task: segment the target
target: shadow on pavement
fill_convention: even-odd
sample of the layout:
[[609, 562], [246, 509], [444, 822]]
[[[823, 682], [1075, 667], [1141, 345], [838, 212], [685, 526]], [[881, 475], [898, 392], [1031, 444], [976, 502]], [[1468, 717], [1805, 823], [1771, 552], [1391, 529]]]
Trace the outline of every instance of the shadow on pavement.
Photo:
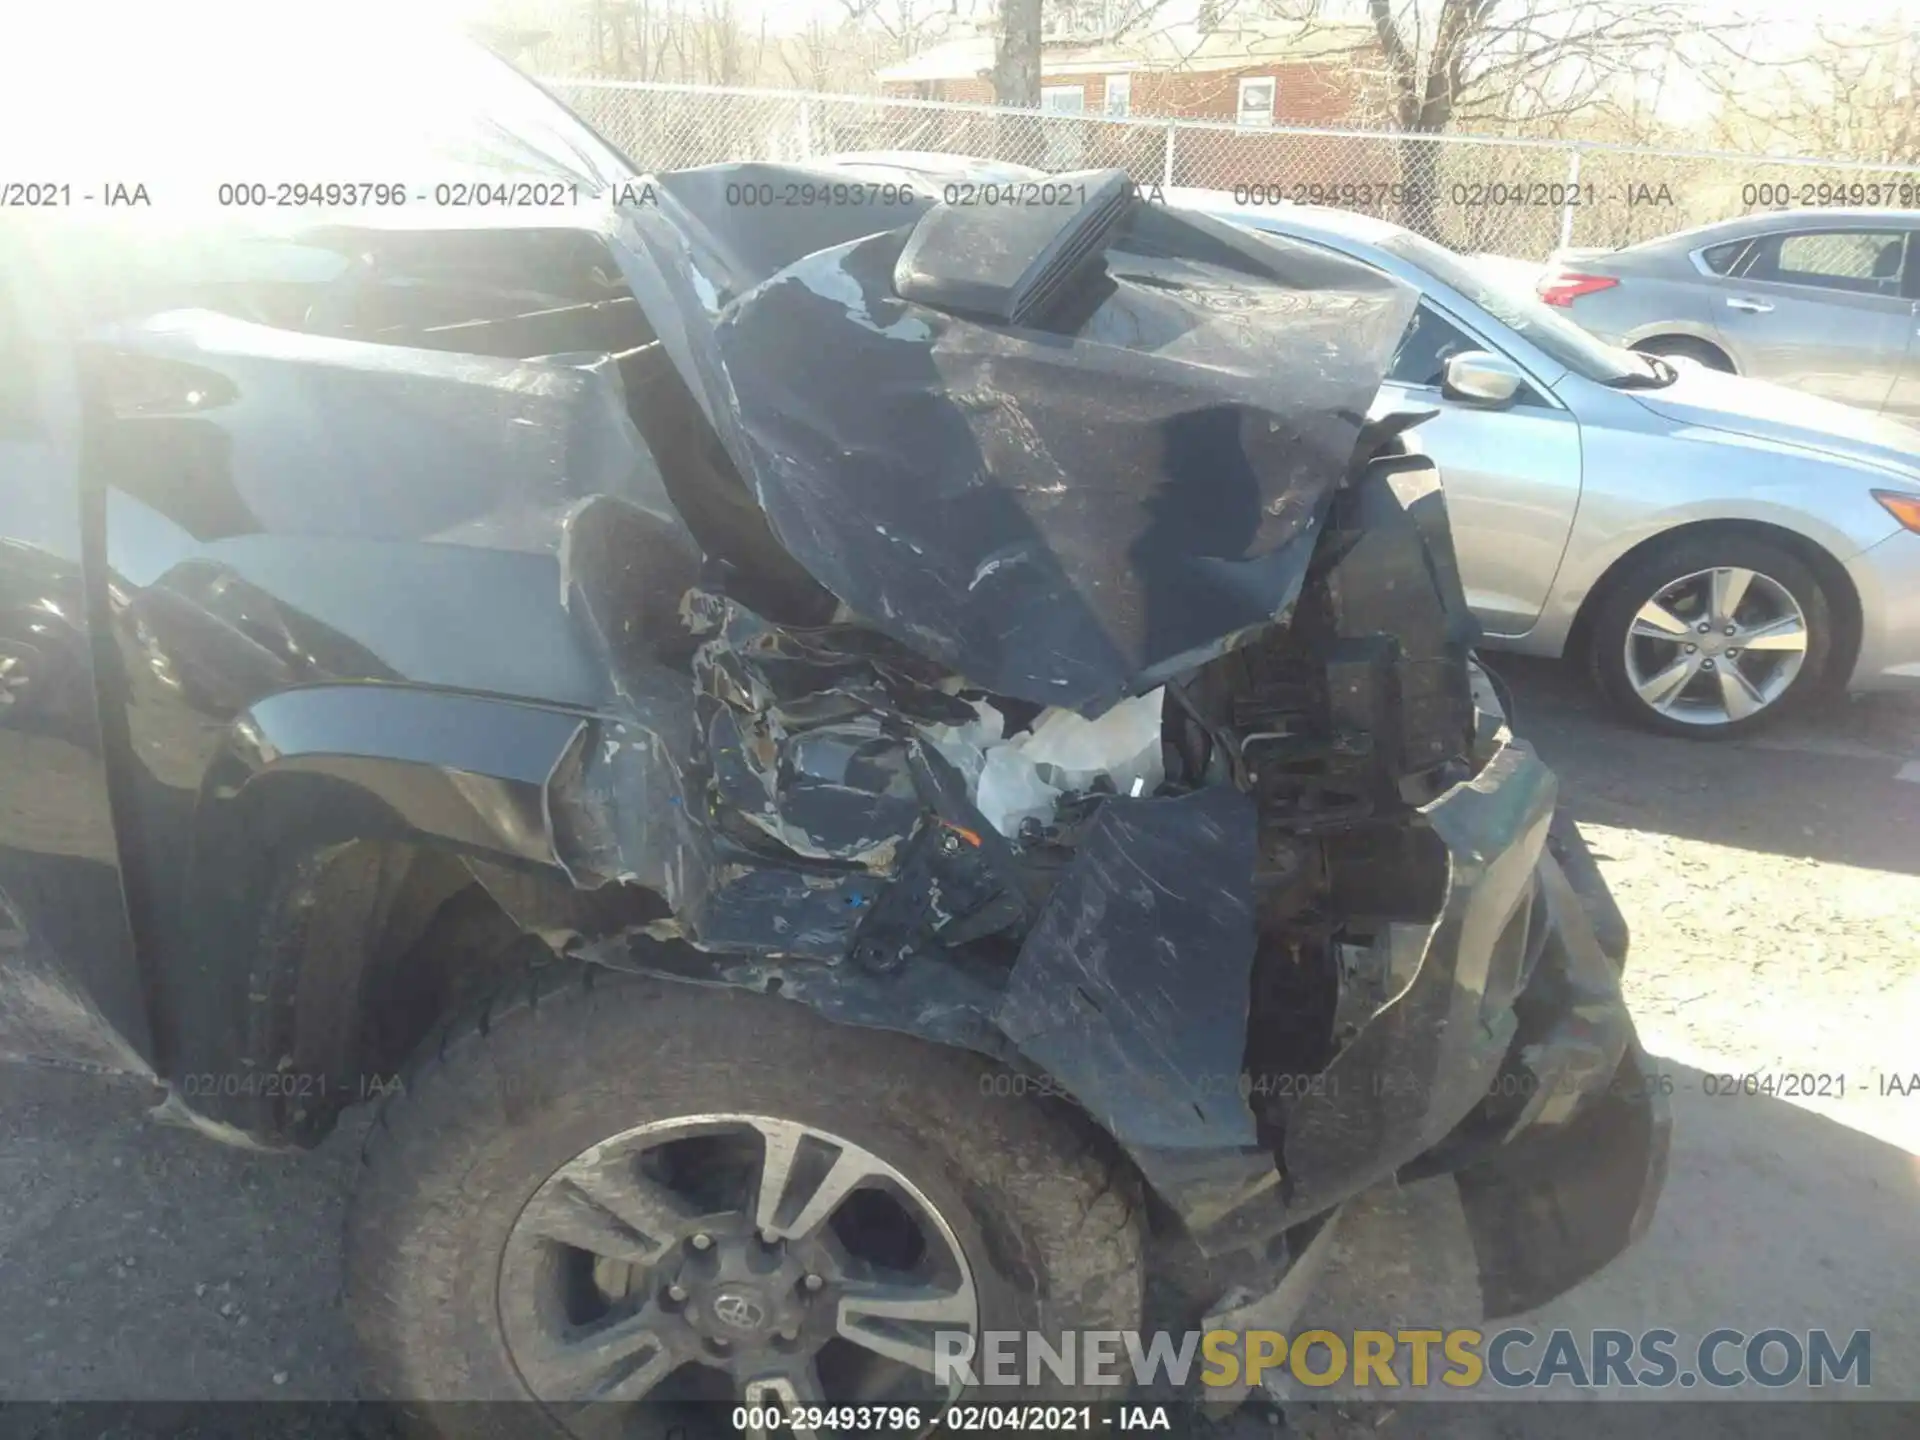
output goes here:
[[345, 1196], [358, 1150], [358, 1123], [308, 1155], [282, 1156], [241, 1151], [148, 1118], [159, 1092], [146, 1084], [10, 1063], [0, 1064], [0, 1272], [6, 1276], [6, 1303], [0, 1306], [0, 1400], [260, 1400], [353, 1398], [356, 1368], [340, 1303], [339, 1238]]
[[[1307, 1434], [1356, 1436], [1376, 1431], [1419, 1440], [1564, 1440], [1670, 1434], [1714, 1440], [1912, 1435], [1920, 1432], [1920, 1166], [1913, 1154], [1850, 1129], [1844, 1121], [1770, 1097], [1713, 1095], [1706, 1074], [1657, 1055], [1652, 1066], [1673, 1087], [1674, 1145], [1667, 1187], [1647, 1236], [1606, 1270], [1546, 1307], [1512, 1319], [1482, 1322], [1453, 1187], [1445, 1179], [1371, 1195], [1343, 1231], [1343, 1244], [1300, 1325], [1335, 1329], [1471, 1326], [1491, 1335], [1508, 1326], [1574, 1330], [1583, 1349], [1593, 1329], [1673, 1329], [1681, 1371], [1692, 1369], [1697, 1342], [1711, 1330], [1827, 1329], [1841, 1345], [1857, 1329], [1871, 1332], [1871, 1387], [1712, 1390], [1706, 1386], [1581, 1392], [1562, 1379], [1545, 1390], [1477, 1390], [1419, 1399], [1321, 1401], [1310, 1390], [1293, 1392], [1310, 1406], [1295, 1419]], [[1537, 1365], [1543, 1343], [1514, 1349], [1516, 1370]], [[1350, 1429], [1322, 1429], [1341, 1411]], [[1740, 1354], [1731, 1348], [1718, 1352], [1723, 1368]]]
[[1920, 757], [1920, 698], [1872, 695], [1838, 703], [1750, 740], [1711, 742], [1666, 737], [1634, 729], [1612, 715], [1571, 665], [1496, 654], [1490, 664], [1513, 692], [1516, 732], [1531, 742], [1561, 777], [1563, 802], [1578, 820], [1748, 850], [1920, 876], [1920, 785], [1894, 780], [1903, 758]]

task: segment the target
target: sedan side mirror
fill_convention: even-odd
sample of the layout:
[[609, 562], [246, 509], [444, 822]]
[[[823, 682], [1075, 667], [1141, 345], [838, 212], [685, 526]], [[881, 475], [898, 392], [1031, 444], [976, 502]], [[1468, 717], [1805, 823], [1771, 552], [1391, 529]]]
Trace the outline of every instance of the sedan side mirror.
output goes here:
[[1483, 349], [1456, 353], [1445, 362], [1442, 391], [1447, 398], [1487, 408], [1500, 408], [1512, 404], [1525, 380], [1517, 367], [1505, 357]]

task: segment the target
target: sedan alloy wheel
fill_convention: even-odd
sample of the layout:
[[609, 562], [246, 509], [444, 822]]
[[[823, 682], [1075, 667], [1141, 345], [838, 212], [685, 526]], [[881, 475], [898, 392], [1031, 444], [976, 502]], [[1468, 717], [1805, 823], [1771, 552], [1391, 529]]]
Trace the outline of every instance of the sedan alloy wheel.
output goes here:
[[1692, 572], [1659, 587], [1639, 608], [1626, 634], [1624, 659], [1628, 680], [1640, 700], [1655, 713], [1677, 723], [1706, 727], [1725, 726], [1755, 717], [1779, 701], [1795, 682], [1807, 657], [1810, 629], [1805, 610], [1785, 584], [1757, 570], [1729, 565]]

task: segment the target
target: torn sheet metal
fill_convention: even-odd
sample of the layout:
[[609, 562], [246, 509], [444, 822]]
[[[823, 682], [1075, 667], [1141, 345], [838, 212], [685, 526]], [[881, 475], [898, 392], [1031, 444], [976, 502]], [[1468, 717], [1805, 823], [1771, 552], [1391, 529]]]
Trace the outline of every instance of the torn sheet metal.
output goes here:
[[[689, 953], [707, 952], [690, 973], [766, 988], [849, 1021], [964, 1037], [971, 1047], [1044, 1072], [1097, 1114], [1192, 1224], [1205, 1226], [1233, 1218], [1254, 1234], [1274, 1230], [1279, 1179], [1239, 1085], [1253, 952], [1254, 802], [1226, 786], [1168, 798], [1090, 795], [1054, 814], [1024, 837], [1025, 854], [981, 818], [979, 768], [948, 759], [959, 744], [1015, 752], [995, 706], [954, 693], [955, 677], [881, 633], [848, 625], [801, 631], [772, 625], [732, 600], [694, 590], [683, 612], [701, 642], [693, 661], [694, 707], [679, 804], [661, 805], [657, 788], [673, 767], [653, 763], [657, 730], [636, 745], [609, 726], [594, 727], [556, 770], [549, 801], [560, 851], [599, 875], [617, 871], [662, 887]], [[1156, 691], [1105, 721], [1045, 710], [1022, 735], [1053, 781], [1159, 780], [1160, 697]], [[606, 962], [630, 965], [662, 952], [655, 943]]]
[[1241, 1085], [1254, 931], [1252, 872], [1257, 820], [1251, 799], [1234, 789], [1213, 788], [1178, 797], [1110, 800], [1100, 808], [1020, 951], [994, 1022], [1034, 1064], [1078, 1099], [1147, 1166], [1177, 1176], [1179, 1157], [1241, 1152], [1258, 1157], [1257, 1169], [1272, 1177], [1272, 1158], [1263, 1153]]
[[680, 612], [685, 593], [699, 578], [700, 552], [676, 517], [609, 496], [595, 496], [573, 507], [564, 521], [560, 543], [561, 599], [607, 674], [620, 713], [585, 726], [556, 764], [547, 786], [547, 818], [556, 859], [575, 885], [591, 890], [616, 879], [669, 897], [683, 840], [685, 776], [693, 760], [695, 705], [684, 674], [669, 666], [685, 659], [695, 641]]
[[[894, 265], [926, 200], [913, 207], [810, 207], [794, 232], [723, 200], [734, 166], [657, 177], [658, 205], [624, 210], [616, 246], [635, 292], [786, 549], [859, 616], [988, 690], [1091, 714], [1174, 674], [1283, 614], [1297, 594], [1326, 499], [1347, 471], [1362, 424], [1416, 301], [1412, 290], [1366, 265], [1194, 215], [1140, 205], [1107, 250], [1107, 296], [1070, 334], [983, 325], [901, 300], [893, 291]], [[797, 181], [812, 172], [740, 166]]]
[[1435, 1145], [1484, 1097], [1508, 1052], [1517, 1024], [1508, 1003], [1518, 986], [1528, 912], [1556, 792], [1555, 779], [1529, 748], [1516, 742], [1500, 750], [1477, 776], [1419, 812], [1418, 824], [1443, 844], [1448, 875], [1444, 904], [1432, 925], [1390, 924], [1381, 933], [1382, 973], [1396, 978], [1395, 992], [1340, 1050], [1317, 1085], [1297, 1100], [1288, 1116], [1280, 1166], [1290, 1179], [1289, 1208], [1301, 1220], [1373, 1183]]
[[961, 725], [975, 718], [970, 705], [938, 687], [948, 677], [936, 666], [878, 633], [843, 626], [808, 632], [774, 628], [732, 601], [696, 592], [688, 601], [696, 632], [713, 634], [694, 662], [705, 757], [711, 768], [715, 802], [727, 818], [759, 831], [797, 856], [815, 860], [854, 862], [879, 873], [892, 870], [895, 850], [926, 808], [913, 772], [929, 749], [915, 725]]
[[[973, 706], [939, 686], [949, 678], [936, 665], [877, 632], [842, 625], [806, 632], [773, 626], [735, 602], [695, 589], [686, 599], [682, 618], [701, 643], [692, 661], [693, 683], [659, 666], [631, 660], [621, 686], [630, 717], [595, 725], [556, 768], [547, 791], [556, 851], [579, 884], [618, 877], [665, 896], [681, 934], [701, 950], [854, 962], [873, 972], [893, 971], [923, 950], [956, 946], [1024, 923], [1028, 910], [1012, 852], [981, 822], [964, 781], [924, 731], [974, 720]], [[597, 614], [605, 605], [582, 596], [582, 611]]]
[[693, 723], [692, 703], [684, 689], [664, 684], [630, 695], [631, 717], [584, 723], [553, 769], [545, 789], [545, 813], [553, 856], [569, 879], [581, 889], [596, 889], [613, 881], [639, 886], [671, 900], [683, 840], [683, 797]]

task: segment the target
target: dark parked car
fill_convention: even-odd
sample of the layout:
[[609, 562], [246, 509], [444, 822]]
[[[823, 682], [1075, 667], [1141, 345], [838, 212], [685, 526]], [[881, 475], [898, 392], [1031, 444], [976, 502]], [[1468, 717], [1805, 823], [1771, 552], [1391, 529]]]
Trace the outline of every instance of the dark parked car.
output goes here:
[[[1364, 420], [1418, 297], [1367, 265], [1138, 201], [1119, 174], [1068, 176], [1059, 205], [946, 205], [902, 180], [851, 195], [839, 174], [746, 163], [647, 176], [484, 52], [323, 36], [281, 95], [222, 130], [172, 135], [156, 87], [220, 114], [227, 52], [179, 42], [165, 16], [112, 90], [152, 162], [147, 209], [72, 201], [0, 211], [0, 1052], [156, 1074], [174, 1111], [217, 1139], [292, 1151], [322, 1138], [349, 1104], [381, 1099], [349, 1223], [349, 1300], [377, 1384], [401, 1397], [536, 1397], [563, 1421], [581, 1400], [931, 1398], [935, 1332], [1137, 1327], [1150, 1272], [1188, 1313], [1253, 1316], [1353, 1194], [1389, 1177], [1456, 1176], [1492, 1313], [1529, 1308], [1601, 1267], [1645, 1226], [1662, 1179], [1668, 1131], [1617, 986], [1625, 935], [1537, 757], [1508, 732], [1478, 672], [1437, 475], [1396, 438], [1418, 414]], [[314, 85], [347, 109], [308, 151]], [[351, 148], [390, 125], [401, 159]], [[285, 160], [254, 175], [219, 145]], [[336, 181], [405, 191], [297, 195]]]

